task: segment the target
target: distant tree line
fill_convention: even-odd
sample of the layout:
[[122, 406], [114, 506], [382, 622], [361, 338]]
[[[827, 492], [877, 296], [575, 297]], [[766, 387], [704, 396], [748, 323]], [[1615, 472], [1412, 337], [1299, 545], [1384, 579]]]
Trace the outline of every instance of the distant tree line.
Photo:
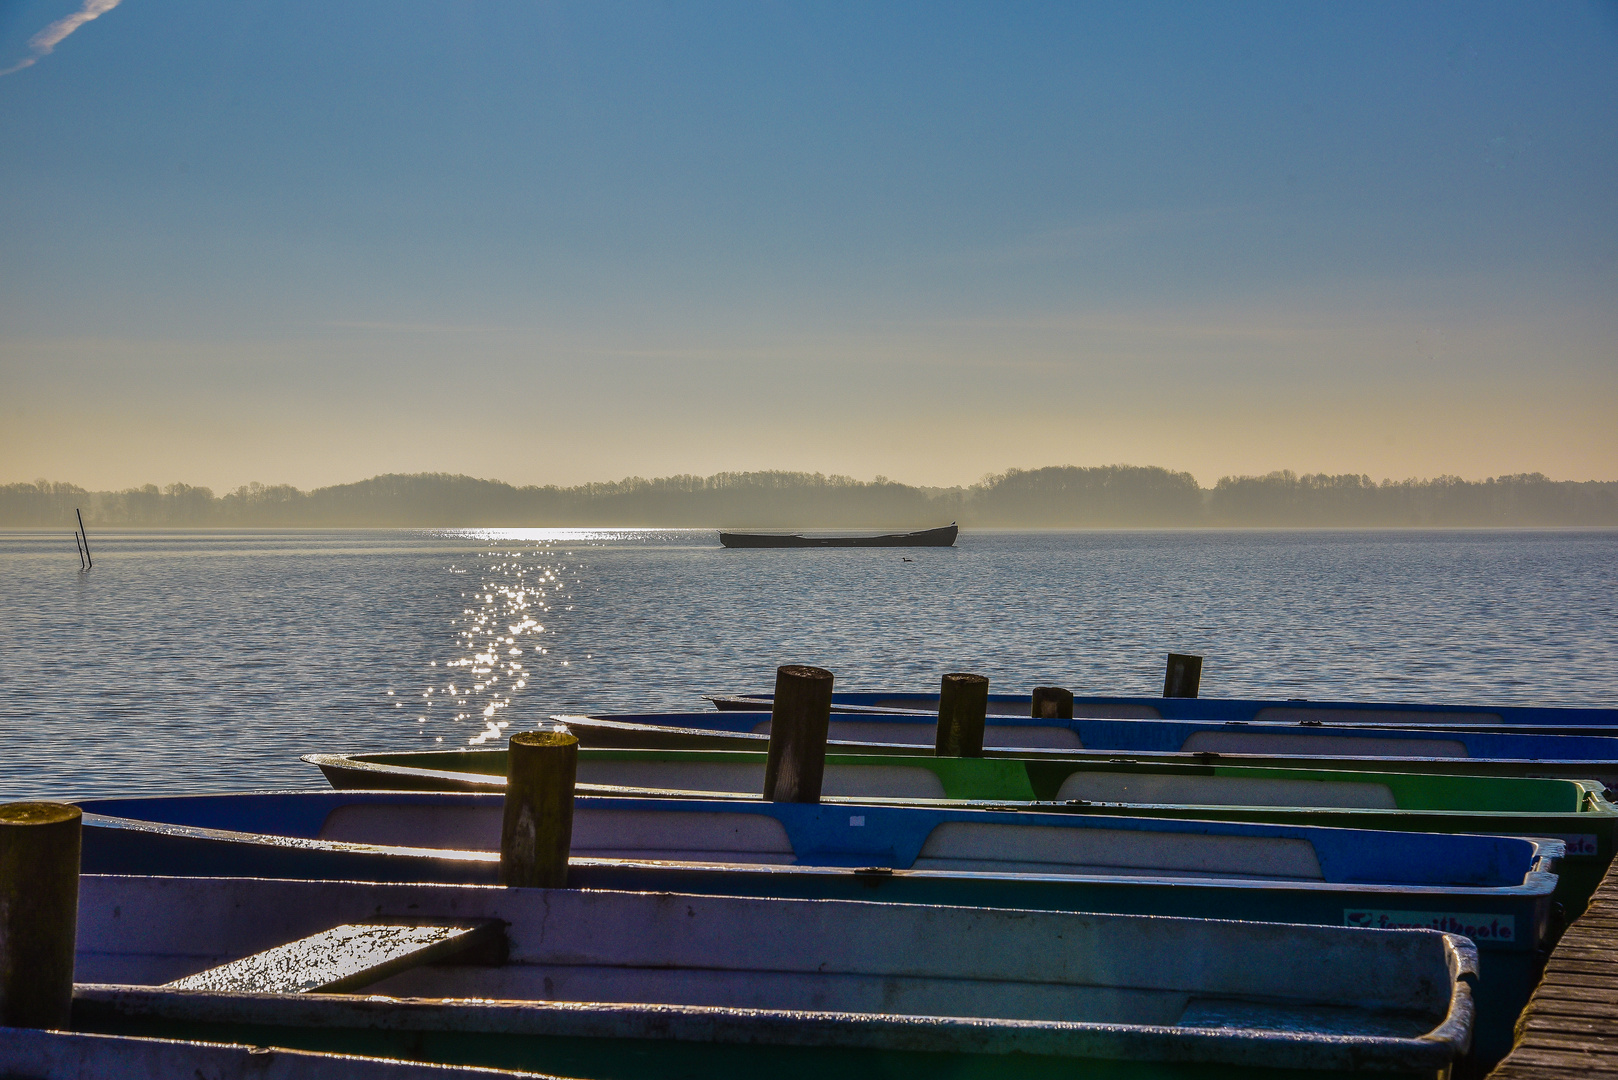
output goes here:
[[77, 506], [91, 525], [153, 527], [495, 527], [596, 526], [803, 528], [917, 528], [957, 521], [968, 527], [1501, 527], [1618, 525], [1618, 483], [1554, 481], [1536, 472], [1468, 482], [1457, 477], [1377, 482], [1365, 475], [1296, 475], [1290, 471], [1222, 478], [1212, 489], [1202, 489], [1188, 472], [1122, 465], [1007, 470], [968, 487], [932, 488], [798, 472], [756, 472], [625, 480], [572, 487], [525, 486], [450, 474], [382, 475], [363, 481], [305, 491], [286, 485], [247, 484], [223, 495], [180, 483], [95, 493], [71, 484], [43, 481], [0, 485], [0, 527], [67, 527]]

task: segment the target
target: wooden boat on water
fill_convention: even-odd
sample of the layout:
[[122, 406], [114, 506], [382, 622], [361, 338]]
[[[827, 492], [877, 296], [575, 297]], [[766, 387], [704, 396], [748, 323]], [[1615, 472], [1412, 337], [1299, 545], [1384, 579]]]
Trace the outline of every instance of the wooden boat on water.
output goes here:
[[[1174, 698], [1139, 696], [1075, 695], [1073, 705], [1075, 717], [1296, 723], [1307, 721], [1336, 724], [1383, 724], [1410, 728], [1427, 727], [1524, 728], [1543, 732], [1585, 733], [1586, 728], [1618, 728], [1618, 708], [1542, 707], [1285, 699]], [[833, 710], [938, 713], [939, 693], [869, 692], [837, 692], [832, 695]], [[769, 712], [772, 700], [771, 693], [714, 695], [708, 698], [719, 711]], [[1030, 694], [988, 694], [989, 715], [1029, 718], [1033, 701]]]
[[[1042, 760], [942, 759], [920, 755], [887, 759], [879, 773], [850, 772], [841, 762], [870, 761], [870, 756], [833, 756], [823, 799], [831, 803], [905, 800], [906, 794], [966, 808], [998, 807], [1084, 816], [1151, 816], [1404, 831], [1555, 837], [1567, 844], [1556, 899], [1572, 917], [1578, 915], [1612, 860], [1618, 835], [1618, 812], [1598, 782], [1349, 770], [1280, 769], [1210, 763], [1193, 765], [1101, 760], [1054, 763]], [[581, 792], [661, 794], [680, 790], [696, 796], [757, 799], [762, 787], [763, 757], [622, 751], [609, 755], [587, 749], [581, 752]], [[504, 749], [400, 754], [308, 755], [337, 790], [503, 791], [507, 761]], [[574, 717], [568, 725], [588, 746], [591, 728]]]
[[586, 890], [92, 875], [81, 880], [75, 1024], [82, 1031], [313, 1048], [615, 1080], [650, 1076], [790, 1080], [964, 1077], [1200, 1078], [1389, 1076], [1443, 1077], [1471, 1040], [1476, 952], [1465, 937], [1428, 930], [1390, 930], [842, 901], [801, 901]]
[[728, 548], [768, 548], [949, 547], [954, 545], [958, 535], [958, 525], [952, 523], [946, 527], [905, 533], [862, 536], [807, 536], [799, 534], [746, 533], [719, 531], [721, 545]]
[[[1059, 720], [1026, 718], [984, 724], [984, 757], [1063, 757], [1078, 760], [1122, 758], [1147, 761], [1226, 761], [1270, 767], [1407, 770], [1455, 774], [1591, 779], [1618, 790], [1618, 735], [1548, 735], [1520, 732], [1410, 729], [1376, 726], [1090, 719]], [[710, 736], [753, 736], [757, 746], [769, 735], [770, 713], [696, 713], [604, 714], [583, 719], [616, 723], [620, 746], [631, 731], [659, 747], [722, 747], [727, 742]], [[832, 714], [827, 733], [843, 753], [934, 754], [937, 717], [920, 714]], [[582, 719], [561, 715], [555, 719], [584, 730]], [[670, 734], [653, 736], [660, 727]]]
[[[1533, 949], [1542, 941], [1563, 842], [1514, 838], [940, 808], [580, 796], [575, 801], [571, 863], [579, 886], [770, 895], [778, 888], [801, 898], [872, 898], [1017, 907], [1250, 918], [1268, 921], [1343, 923], [1343, 907], [1389, 906], [1444, 915], [1485, 912], [1506, 917], [1487, 939]], [[449, 793], [320, 791], [87, 800], [78, 804], [86, 812], [83, 866], [90, 873], [268, 877], [292, 876], [492, 883], [496, 874], [504, 796]], [[769, 869], [768, 873], [726, 885], [724, 870]], [[796, 870], [837, 870], [799, 885], [791, 884]], [[1228, 883], [1240, 883], [1241, 900], [1226, 895]]]
[[[807, 899], [844, 899], [1340, 925], [1418, 926], [1467, 934], [1481, 947], [1479, 1052], [1502, 1055], [1510, 1046], [1493, 1038], [1509, 1031], [1536, 981], [1539, 953], [1552, 939], [1551, 905], [1564, 844], [1551, 840], [958, 809], [581, 796], [575, 802], [569, 884], [577, 887]], [[83, 866], [90, 873], [311, 878], [496, 883], [504, 797], [499, 795], [326, 791], [86, 800]]]

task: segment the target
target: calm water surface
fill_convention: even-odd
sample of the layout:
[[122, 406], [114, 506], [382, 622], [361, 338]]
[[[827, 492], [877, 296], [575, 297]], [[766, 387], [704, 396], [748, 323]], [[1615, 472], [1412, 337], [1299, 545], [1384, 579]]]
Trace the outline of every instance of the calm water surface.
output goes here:
[[1158, 693], [1167, 651], [1204, 654], [1204, 695], [1618, 706], [1618, 532], [976, 533], [947, 550], [722, 551], [711, 531], [433, 531], [102, 534], [94, 537], [96, 568], [81, 575], [70, 534], [0, 533], [0, 797], [321, 785], [319, 773], [296, 760], [307, 751], [451, 747], [487, 742], [555, 711], [705, 708], [701, 694], [768, 689], [778, 663], [813, 663], [835, 671], [839, 689], [934, 689], [943, 671], [978, 670], [1001, 692], [1055, 682], [1082, 693]]

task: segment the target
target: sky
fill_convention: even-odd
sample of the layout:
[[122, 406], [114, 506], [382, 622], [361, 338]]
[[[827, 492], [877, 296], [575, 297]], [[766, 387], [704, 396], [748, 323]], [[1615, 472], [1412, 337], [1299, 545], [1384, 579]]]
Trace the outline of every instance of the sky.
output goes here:
[[1541, 471], [1559, 479], [1618, 480], [1618, 3], [947, 4], [600, 3], [0, 0], [0, 327], [0, 483], [47, 477], [99, 489], [147, 483], [328, 485], [384, 472], [462, 472], [526, 485], [779, 467], [950, 486], [1010, 467], [1128, 463], [1191, 471], [1201, 482], [1280, 469], [1400, 478]]

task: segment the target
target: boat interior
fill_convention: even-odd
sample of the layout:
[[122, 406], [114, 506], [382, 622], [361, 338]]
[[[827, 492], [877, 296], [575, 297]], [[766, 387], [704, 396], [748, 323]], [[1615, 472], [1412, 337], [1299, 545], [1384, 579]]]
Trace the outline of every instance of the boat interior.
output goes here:
[[[1345, 928], [833, 901], [790, 901], [580, 890], [500, 890], [487, 887], [88, 876], [80, 899], [79, 982], [158, 988], [146, 994], [101, 992], [104, 1008], [207, 1011], [210, 990], [300, 995], [294, 1014], [303, 1023], [340, 1023], [355, 999], [330, 998], [325, 1013], [313, 1006], [318, 994], [363, 989], [367, 995], [493, 999], [492, 1003], [591, 1002], [1072, 1023], [1076, 1022], [1413, 1037], [1437, 1027], [1451, 1010], [1457, 978], [1473, 965], [1466, 943], [1427, 930], [1365, 935]], [[477, 1024], [478, 1002], [421, 1006], [422, 1023]]]

